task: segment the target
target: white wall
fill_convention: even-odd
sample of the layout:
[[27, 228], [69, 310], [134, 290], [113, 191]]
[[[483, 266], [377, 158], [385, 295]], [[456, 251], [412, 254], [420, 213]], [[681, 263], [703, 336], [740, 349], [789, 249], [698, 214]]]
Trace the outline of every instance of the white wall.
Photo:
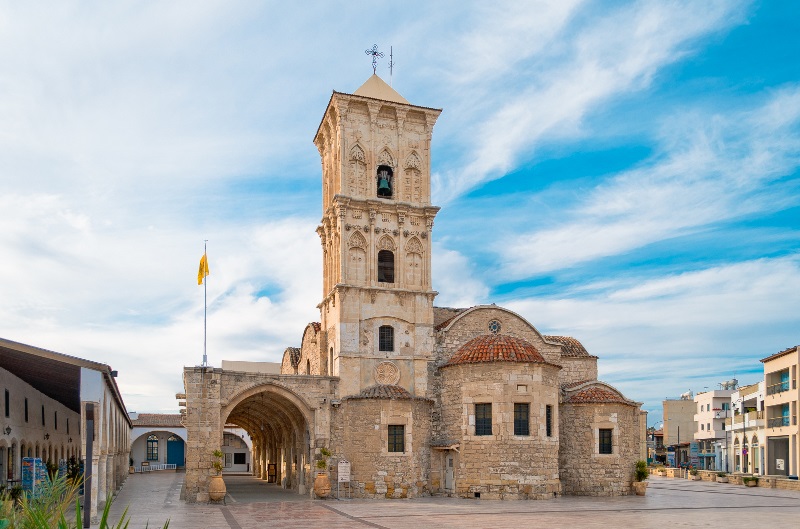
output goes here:
[[185, 459], [186, 447], [185, 443], [187, 435], [185, 428], [177, 428], [145, 427], [137, 426], [133, 430], [131, 449], [130, 457], [134, 460], [134, 466], [138, 468], [143, 461], [147, 461], [146, 440], [149, 435], [155, 435], [159, 438], [158, 449], [158, 460], [149, 463], [167, 463], [167, 441], [170, 436], [175, 435], [181, 438], [184, 442], [184, 457]]

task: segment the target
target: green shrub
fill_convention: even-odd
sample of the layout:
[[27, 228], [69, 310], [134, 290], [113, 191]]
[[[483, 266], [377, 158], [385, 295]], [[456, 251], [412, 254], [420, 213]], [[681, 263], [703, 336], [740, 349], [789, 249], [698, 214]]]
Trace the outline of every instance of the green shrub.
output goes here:
[[635, 475], [635, 481], [640, 482], [647, 480], [649, 476], [649, 472], [647, 468], [647, 464], [644, 460], [640, 460], [636, 462]]
[[718, 472], [717, 475], [717, 477], [725, 477], [728, 475], [724, 472]]

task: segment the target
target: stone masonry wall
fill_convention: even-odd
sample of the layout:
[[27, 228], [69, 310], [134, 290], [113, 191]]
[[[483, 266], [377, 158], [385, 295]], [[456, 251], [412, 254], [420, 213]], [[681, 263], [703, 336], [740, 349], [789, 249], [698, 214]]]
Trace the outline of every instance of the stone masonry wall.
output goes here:
[[190, 502], [201, 501], [208, 501], [208, 482], [212, 473], [213, 451], [221, 446], [223, 425], [220, 420], [220, 379], [222, 370], [218, 369], [197, 367], [192, 368], [186, 367], [184, 371], [184, 385], [187, 398], [187, 409], [185, 423], [187, 430], [186, 457], [185, 499]]
[[[431, 401], [425, 400], [345, 399], [332, 415], [332, 427], [331, 450], [334, 456], [342, 457], [351, 462], [351, 478], [356, 484], [352, 494], [357, 497], [378, 498], [408, 498], [426, 495], [429, 491]], [[388, 425], [405, 425], [405, 453], [388, 453]], [[335, 484], [335, 476], [330, 480]], [[330, 463], [336, 465], [335, 459]]]
[[[497, 499], [546, 499], [560, 494], [558, 459], [559, 434], [558, 427], [558, 367], [547, 364], [519, 364], [507, 362], [448, 366], [440, 369], [442, 383], [441, 430], [447, 442], [457, 442], [461, 445], [454, 462], [455, 493], [459, 496], [473, 498], [479, 492], [480, 498]], [[475, 436], [475, 403], [492, 403], [492, 435]], [[528, 403], [530, 407], [529, 427], [530, 436], [514, 436], [514, 403]], [[547, 405], [552, 406], [552, 421], [551, 436], [547, 436], [545, 418]]]
[[[577, 404], [563, 403], [561, 409], [560, 419], [561, 429], [561, 441], [559, 461], [561, 481], [565, 495], [605, 496], [615, 496], [631, 494], [635, 463], [639, 458], [639, 411], [637, 407], [620, 403]], [[599, 432], [601, 428], [613, 428], [613, 454], [599, 454]]]
[[592, 380], [597, 380], [598, 376], [597, 363], [597, 358], [593, 357], [565, 357], [560, 358], [559, 362], [562, 366], [562, 370], [560, 376], [560, 380], [561, 384], [567, 384], [577, 382]]

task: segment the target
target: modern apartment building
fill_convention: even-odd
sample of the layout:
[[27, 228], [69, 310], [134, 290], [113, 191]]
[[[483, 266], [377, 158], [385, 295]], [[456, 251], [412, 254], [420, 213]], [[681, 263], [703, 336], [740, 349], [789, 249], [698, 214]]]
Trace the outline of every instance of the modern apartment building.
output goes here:
[[726, 470], [725, 462], [728, 452], [727, 448], [729, 436], [726, 427], [726, 418], [731, 415], [730, 410], [731, 396], [735, 390], [715, 390], [699, 393], [693, 398], [697, 409], [693, 419], [698, 428], [694, 433], [694, 439], [698, 444], [699, 468], [709, 470]]
[[766, 449], [765, 460], [767, 473], [773, 475], [798, 475], [798, 457], [800, 437], [797, 420], [798, 404], [800, 397], [797, 382], [800, 359], [800, 346], [794, 346], [760, 360], [764, 365], [764, 378], [766, 393], [764, 400], [766, 429]]

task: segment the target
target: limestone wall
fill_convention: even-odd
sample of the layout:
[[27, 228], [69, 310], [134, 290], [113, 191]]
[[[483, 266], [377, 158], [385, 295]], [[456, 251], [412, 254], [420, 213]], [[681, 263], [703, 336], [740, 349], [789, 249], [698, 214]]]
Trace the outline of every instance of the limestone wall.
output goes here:
[[[421, 496], [428, 493], [430, 461], [431, 402], [427, 400], [345, 399], [332, 413], [332, 426], [331, 451], [337, 458], [342, 457], [351, 462], [351, 478], [355, 483], [354, 496], [373, 498], [408, 498]], [[405, 453], [388, 453], [388, 425], [405, 425]], [[331, 480], [335, 485], [335, 475]], [[336, 464], [336, 458], [330, 463]]]
[[[462, 497], [476, 497], [494, 499], [545, 499], [560, 494], [558, 462], [558, 446], [560, 437], [558, 427], [558, 370], [556, 366], [540, 364], [488, 363], [450, 366], [440, 369], [442, 382], [440, 432], [446, 440], [460, 443], [460, 451], [455, 455], [454, 468], [455, 494]], [[492, 403], [492, 435], [475, 436], [475, 403]], [[530, 407], [530, 436], [514, 436], [514, 403], [528, 403]], [[551, 436], [546, 436], [546, 405], [551, 405], [552, 415]]]
[[565, 356], [560, 358], [559, 362], [562, 367], [560, 378], [561, 384], [566, 384], [590, 380], [597, 380], [598, 376], [597, 361], [597, 357], [569, 357]]
[[[631, 486], [635, 464], [639, 457], [639, 412], [638, 407], [620, 403], [577, 404], [563, 403], [561, 409], [560, 419], [561, 429], [561, 442], [559, 460], [561, 484], [565, 495], [608, 496], [628, 495], [632, 493]], [[613, 454], [599, 454], [599, 431], [602, 427], [613, 429]]]

